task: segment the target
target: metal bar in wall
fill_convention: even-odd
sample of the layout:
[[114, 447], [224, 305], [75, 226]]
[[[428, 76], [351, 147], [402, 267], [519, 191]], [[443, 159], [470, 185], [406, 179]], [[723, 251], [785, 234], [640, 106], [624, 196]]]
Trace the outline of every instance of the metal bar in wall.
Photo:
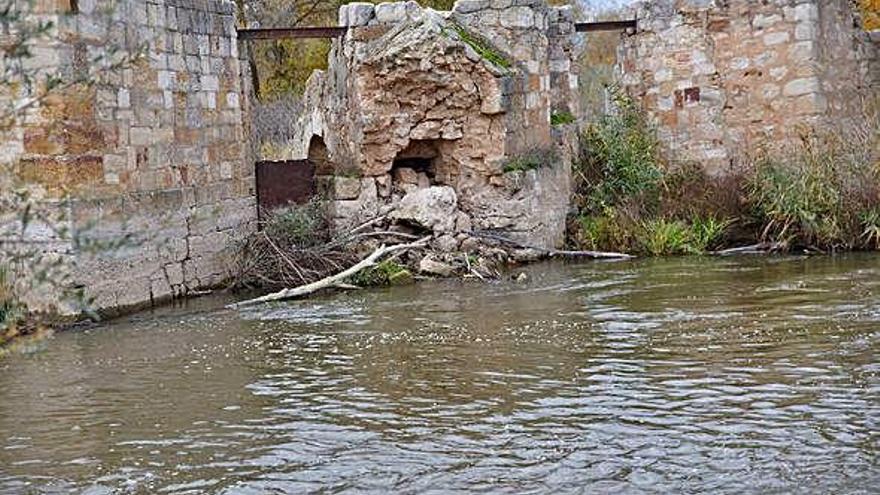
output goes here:
[[344, 35], [348, 28], [346, 27], [300, 27], [298, 28], [268, 28], [246, 29], [238, 29], [238, 36], [240, 40], [270, 40], [300, 38], [334, 38]]
[[611, 31], [619, 31], [632, 28], [633, 29], [637, 28], [637, 20], [623, 20], [621, 21], [608, 21], [579, 23], [575, 23], [575, 28], [577, 32], [588, 32]]
[[[344, 35], [348, 28], [344, 27], [310, 27], [288, 28], [268, 28], [242, 29], [238, 30], [238, 38], [244, 40], [269, 40], [303, 38], [334, 38]], [[637, 27], [637, 20], [624, 20], [622, 21], [608, 21], [581, 23], [575, 23], [575, 29], [579, 32], [616, 31]]]

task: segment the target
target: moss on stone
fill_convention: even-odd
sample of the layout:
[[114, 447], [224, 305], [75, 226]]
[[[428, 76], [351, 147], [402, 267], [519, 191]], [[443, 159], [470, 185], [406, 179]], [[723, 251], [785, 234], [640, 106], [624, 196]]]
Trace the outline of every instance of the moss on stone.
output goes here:
[[552, 126], [558, 126], [570, 124], [576, 122], [577, 119], [575, 117], [572, 113], [563, 111], [564, 112], [555, 112], [551, 114], [550, 121]]
[[366, 269], [351, 277], [350, 282], [361, 287], [371, 287], [389, 285], [403, 285], [411, 282], [413, 278], [412, 274], [403, 266], [392, 260], [385, 260], [372, 267]]
[[481, 37], [472, 33], [462, 26], [453, 22], [452, 27], [462, 41], [471, 47], [479, 55], [493, 64], [504, 69], [510, 69], [512, 65], [511, 61], [491, 46], [491, 44]]

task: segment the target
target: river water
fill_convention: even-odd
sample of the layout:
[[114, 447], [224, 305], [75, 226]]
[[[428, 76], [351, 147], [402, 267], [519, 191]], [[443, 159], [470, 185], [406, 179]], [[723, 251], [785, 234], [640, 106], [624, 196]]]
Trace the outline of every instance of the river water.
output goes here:
[[58, 335], [34, 350], [0, 360], [0, 493], [153, 493], [160, 494], [365, 493], [880, 493], [880, 255], [861, 254], [838, 257], [687, 258], [530, 266], [526, 283], [435, 281], [411, 286], [332, 295], [240, 311], [225, 310], [221, 299], [208, 299]]

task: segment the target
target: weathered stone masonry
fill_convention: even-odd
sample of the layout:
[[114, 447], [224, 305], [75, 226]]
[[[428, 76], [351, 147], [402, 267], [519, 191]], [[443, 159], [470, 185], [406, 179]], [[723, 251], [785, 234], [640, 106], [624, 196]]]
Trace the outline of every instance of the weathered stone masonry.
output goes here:
[[[32, 109], [4, 146], [3, 161], [18, 162], [17, 175], [37, 185], [49, 201], [69, 192], [73, 199], [68, 225], [90, 237], [110, 239], [133, 233], [135, 242], [120, 249], [94, 255], [76, 251], [71, 243], [44, 244], [75, 260], [76, 279], [95, 300], [97, 309], [121, 308], [161, 299], [220, 283], [228, 274], [230, 244], [255, 216], [253, 169], [245, 154], [241, 104], [241, 83], [233, 4], [232, 0], [78, 0], [79, 13], [64, 15], [68, 3], [53, 1], [40, 6], [39, 14], [58, 23], [58, 31], [49, 44], [39, 48], [34, 63], [69, 80], [83, 72], [91, 61], [145, 52], [144, 57], [124, 69], [108, 71], [95, 86], [76, 86], [52, 96], [46, 103]], [[53, 241], [51, 230], [34, 225], [25, 241], [38, 244]]]
[[[451, 12], [436, 12], [411, 2], [344, 5], [339, 23], [352, 28], [333, 44], [328, 71], [318, 71], [308, 83], [295, 158], [311, 158], [329, 193], [339, 230], [383, 213], [428, 227], [439, 234], [435, 247], [447, 251], [467, 250], [474, 231], [490, 231], [545, 248], [561, 244], [569, 199], [571, 154], [576, 126], [551, 126], [552, 113], [579, 114], [573, 10], [548, 6], [543, 0], [459, 0]], [[247, 233], [256, 215], [252, 156], [247, 127], [248, 77], [242, 78], [232, 0], [78, 0], [79, 13], [63, 15], [72, 5], [68, 0], [39, 0], [36, 14], [59, 25], [56, 37], [36, 50], [32, 66], [70, 81], [86, 72], [95, 59], [145, 52], [144, 58], [122, 69], [108, 71], [97, 85], [72, 86], [32, 108], [0, 144], [0, 156], [48, 202], [73, 197], [64, 227], [106, 240], [133, 233], [137, 242], [97, 256], [83, 252], [36, 221], [23, 240], [75, 261], [75, 277], [101, 309], [126, 308], [221, 283], [230, 267], [230, 248], [236, 237]], [[713, 171], [724, 171], [741, 152], [766, 143], [784, 143], [798, 124], [829, 125], [857, 119], [862, 99], [876, 97], [880, 78], [878, 40], [860, 29], [848, 0], [657, 0], [638, 7], [639, 30], [622, 38], [620, 73], [623, 85], [658, 121], [662, 141], [677, 159], [698, 161]], [[534, 153], [555, 153], [557, 158], [534, 162]], [[6, 217], [0, 214], [0, 237], [7, 233]], [[51, 294], [34, 294], [49, 301]]]
[[662, 141], [676, 160], [699, 162], [715, 173], [725, 171], [738, 156], [759, 146], [784, 144], [796, 136], [799, 126], [827, 127], [851, 123], [860, 116], [865, 99], [877, 98], [880, 76], [877, 37], [863, 31], [858, 21], [858, 12], [850, 0], [728, 0], [660, 0], [643, 3], [635, 9], [639, 30], [633, 35], [624, 37], [619, 56], [619, 70], [623, 87], [657, 119]]
[[[333, 42], [328, 70], [315, 73], [308, 83], [305, 99], [306, 112], [299, 125], [298, 152], [325, 166], [317, 167], [329, 180], [338, 228], [360, 223], [400, 205], [412, 206], [423, 200], [442, 198], [444, 214], [455, 217], [441, 223], [439, 246], [450, 251], [459, 248], [471, 230], [490, 230], [543, 247], [558, 246], [562, 241], [570, 187], [570, 162], [566, 130], [550, 126], [552, 111], [577, 113], [577, 68], [571, 59], [573, 24], [571, 8], [550, 8], [541, 0], [460, 0], [450, 13], [421, 8], [414, 2], [373, 4], [355, 3], [341, 7], [339, 24], [351, 27], [343, 39]], [[508, 164], [528, 154], [557, 150], [559, 157], [525, 170], [511, 170]], [[442, 192], [418, 192], [441, 187]], [[485, 43], [484, 54], [474, 46]]]

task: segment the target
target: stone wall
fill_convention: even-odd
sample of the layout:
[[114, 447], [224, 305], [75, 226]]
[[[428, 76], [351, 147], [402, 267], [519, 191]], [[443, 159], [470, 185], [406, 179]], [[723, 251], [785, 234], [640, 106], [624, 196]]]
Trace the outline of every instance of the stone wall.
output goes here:
[[[306, 113], [298, 125], [298, 153], [322, 164], [334, 201], [337, 226], [341, 229], [385, 212], [420, 190], [436, 186], [454, 189], [456, 223], [444, 236], [443, 248], [456, 249], [472, 230], [492, 230], [539, 246], [556, 246], [562, 242], [570, 188], [570, 162], [564, 138], [569, 135], [551, 128], [551, 111], [576, 112], [576, 67], [570, 61], [571, 43], [566, 34], [573, 31], [570, 8], [550, 8], [541, 0], [460, 0], [450, 13], [421, 8], [414, 2], [343, 5], [338, 23], [351, 27], [345, 37], [333, 43], [327, 72], [316, 72], [308, 83], [305, 100]], [[540, 155], [543, 159], [524, 167], [511, 166], [523, 157]], [[553, 90], [554, 82], [565, 86]]]
[[619, 56], [618, 70], [623, 87], [657, 119], [662, 140], [676, 160], [700, 162], [715, 174], [726, 170], [741, 154], [765, 145], [778, 145], [794, 138], [799, 127], [839, 124], [857, 118], [865, 98], [875, 97], [878, 79], [877, 44], [858, 27], [857, 12], [849, 0], [774, 0], [764, 1], [661, 0], [643, 3], [635, 10], [639, 23], [637, 33], [624, 37]]
[[[84, 238], [111, 240], [132, 234], [134, 240], [120, 249], [89, 253], [68, 243], [52, 247], [75, 261], [75, 280], [86, 288], [98, 309], [115, 309], [157, 301], [221, 283], [228, 275], [230, 242], [256, 217], [252, 165], [246, 160], [240, 103], [241, 83], [233, 4], [232, 0], [78, 0], [78, 12], [69, 13], [70, 3], [51, 1], [40, 14], [57, 22], [57, 33], [36, 52], [34, 63], [70, 82], [90, 73], [98, 82], [93, 85], [75, 84], [30, 110], [6, 144], [2, 158], [5, 163], [15, 163], [17, 176], [37, 186], [38, 192], [49, 202], [71, 195], [66, 224]], [[33, 227], [24, 241], [39, 244], [53, 235], [50, 228]], [[94, 73], [95, 60], [121, 62]]]

